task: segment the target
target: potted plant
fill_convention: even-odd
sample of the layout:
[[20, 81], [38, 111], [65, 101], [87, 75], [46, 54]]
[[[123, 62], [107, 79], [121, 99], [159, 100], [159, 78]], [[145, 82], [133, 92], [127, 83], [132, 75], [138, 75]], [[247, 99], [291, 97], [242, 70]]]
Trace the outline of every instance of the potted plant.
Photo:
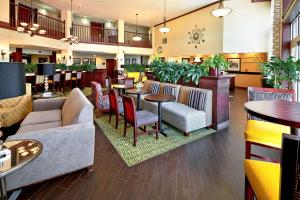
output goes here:
[[200, 65], [204, 68], [210, 69], [209, 70], [209, 75], [212, 76], [219, 76], [221, 71], [227, 71], [227, 70], [230, 65], [231, 64], [227, 61], [225, 59], [223, 55], [217, 54], [212, 56], [207, 59], [205, 59], [203, 63]]
[[35, 73], [37, 69], [37, 64], [31, 63], [27, 63], [25, 66], [25, 72], [28, 73]]
[[277, 57], [271, 57], [269, 61], [260, 65], [263, 76], [268, 77], [269, 83], [275, 88], [288, 89], [292, 89], [293, 87], [293, 83], [298, 80], [299, 73], [300, 67], [300, 60], [295, 61], [294, 57], [290, 57], [285, 60], [283, 60]]

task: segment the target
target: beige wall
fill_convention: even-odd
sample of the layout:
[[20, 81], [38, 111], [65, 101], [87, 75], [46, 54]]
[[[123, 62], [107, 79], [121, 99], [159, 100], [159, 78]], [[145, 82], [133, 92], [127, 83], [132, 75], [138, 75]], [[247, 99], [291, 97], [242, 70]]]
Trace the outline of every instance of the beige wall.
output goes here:
[[9, 2], [11, 1], [7, 0], [1, 0], [0, 19], [0, 21], [5, 22], [9, 22]]
[[40, 58], [47, 58], [47, 59], [49, 63], [50, 59], [48, 55], [31, 55], [31, 63], [39, 63], [38, 60]]
[[223, 48], [223, 53], [236, 53], [259, 52], [266, 52], [268, 51], [270, 31], [271, 27], [271, 6], [270, 2], [264, 2], [252, 3], [251, 0], [232, 0], [230, 1], [224, 1], [225, 5], [233, 9], [232, 13], [224, 18]]
[[[168, 40], [168, 44], [162, 44], [162, 39], [165, 34], [159, 32], [159, 27], [155, 27], [154, 34], [155, 41], [154, 42], [154, 50], [157, 54], [157, 49], [160, 45], [163, 49], [162, 57], [169, 57], [200, 54], [204, 54], [221, 53], [223, 49], [223, 20], [212, 16], [210, 13], [213, 8], [217, 7], [217, 5], [212, 5], [214, 6], [209, 7], [171, 21], [167, 23], [167, 26], [171, 28], [170, 32], [166, 34]], [[196, 24], [198, 28], [205, 28], [204, 35], [205, 42], [200, 44], [196, 49], [194, 44], [188, 44], [189, 40], [189, 36], [188, 32], [190, 32], [195, 28]]]

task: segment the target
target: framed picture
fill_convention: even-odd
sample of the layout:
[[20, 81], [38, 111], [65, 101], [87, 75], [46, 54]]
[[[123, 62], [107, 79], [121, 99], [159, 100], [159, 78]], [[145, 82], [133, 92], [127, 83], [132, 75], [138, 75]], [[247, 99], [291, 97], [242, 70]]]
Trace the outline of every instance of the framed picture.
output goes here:
[[125, 61], [125, 65], [129, 65], [130, 63], [130, 59], [126, 58]]
[[96, 58], [90, 58], [90, 64], [95, 65], [96, 65]]
[[80, 65], [81, 63], [81, 58], [74, 58], [74, 64], [76, 65]]
[[89, 64], [90, 59], [88, 58], [82, 58], [82, 64]]
[[132, 64], [136, 64], [137, 62], [136, 58], [132, 58]]
[[182, 58], [182, 63], [184, 63], [188, 64], [190, 62], [190, 58]]
[[239, 58], [228, 58], [227, 60], [230, 64], [229, 69], [228, 67], [228, 72], [237, 72], [241, 70], [241, 65], [240, 67], [241, 59]]

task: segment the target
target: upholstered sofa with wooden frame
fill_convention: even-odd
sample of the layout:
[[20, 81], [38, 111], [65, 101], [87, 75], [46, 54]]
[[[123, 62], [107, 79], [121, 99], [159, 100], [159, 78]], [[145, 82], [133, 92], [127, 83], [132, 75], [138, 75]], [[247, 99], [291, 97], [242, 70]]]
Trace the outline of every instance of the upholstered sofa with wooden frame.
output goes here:
[[42, 99], [33, 101], [33, 111], [22, 121], [20, 128], [16, 134], [8, 137], [7, 141], [27, 139], [37, 140], [43, 144], [43, 149], [40, 155], [29, 164], [13, 173], [6, 176], [6, 185], [8, 191], [43, 181], [81, 169], [92, 167], [94, 162], [95, 132], [95, 128], [93, 122], [93, 106], [81, 91], [77, 87], [70, 92], [67, 98]]
[[[188, 136], [190, 132], [203, 128], [212, 126], [212, 91], [210, 90], [199, 88], [183, 86], [175, 84], [165, 83], [161, 83], [156, 81], [146, 80], [143, 89], [147, 90], [151, 90], [152, 83], [158, 83], [160, 87], [159, 93], [164, 93], [164, 86], [169, 86], [174, 88], [176, 99], [174, 102], [167, 102], [162, 104], [162, 117], [163, 121], [171, 125], [184, 132], [185, 135]], [[198, 91], [205, 94], [205, 99], [202, 111], [188, 106], [188, 102], [189, 96], [191, 91]], [[158, 106], [157, 103], [151, 102], [144, 100], [144, 94], [141, 98], [142, 106], [144, 109], [157, 114], [158, 110]]]
[[32, 111], [32, 101], [31, 88], [31, 84], [26, 84], [26, 94], [22, 96], [18, 97], [0, 100], [0, 128], [3, 127], [9, 127], [17, 123], [22, 121], [26, 116], [28, 114]]

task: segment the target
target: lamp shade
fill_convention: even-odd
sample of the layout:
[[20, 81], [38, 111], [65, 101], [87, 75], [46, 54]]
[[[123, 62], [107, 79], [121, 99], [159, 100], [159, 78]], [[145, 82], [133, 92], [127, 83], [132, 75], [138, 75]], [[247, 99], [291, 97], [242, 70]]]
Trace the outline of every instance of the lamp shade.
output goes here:
[[0, 99], [3, 99], [15, 97], [23, 95], [26, 93], [25, 69], [25, 67], [24, 63], [16, 63], [0, 62]]
[[55, 64], [51, 63], [41, 63], [37, 64], [37, 74], [40, 75], [46, 75], [44, 76], [54, 75], [55, 73]]

